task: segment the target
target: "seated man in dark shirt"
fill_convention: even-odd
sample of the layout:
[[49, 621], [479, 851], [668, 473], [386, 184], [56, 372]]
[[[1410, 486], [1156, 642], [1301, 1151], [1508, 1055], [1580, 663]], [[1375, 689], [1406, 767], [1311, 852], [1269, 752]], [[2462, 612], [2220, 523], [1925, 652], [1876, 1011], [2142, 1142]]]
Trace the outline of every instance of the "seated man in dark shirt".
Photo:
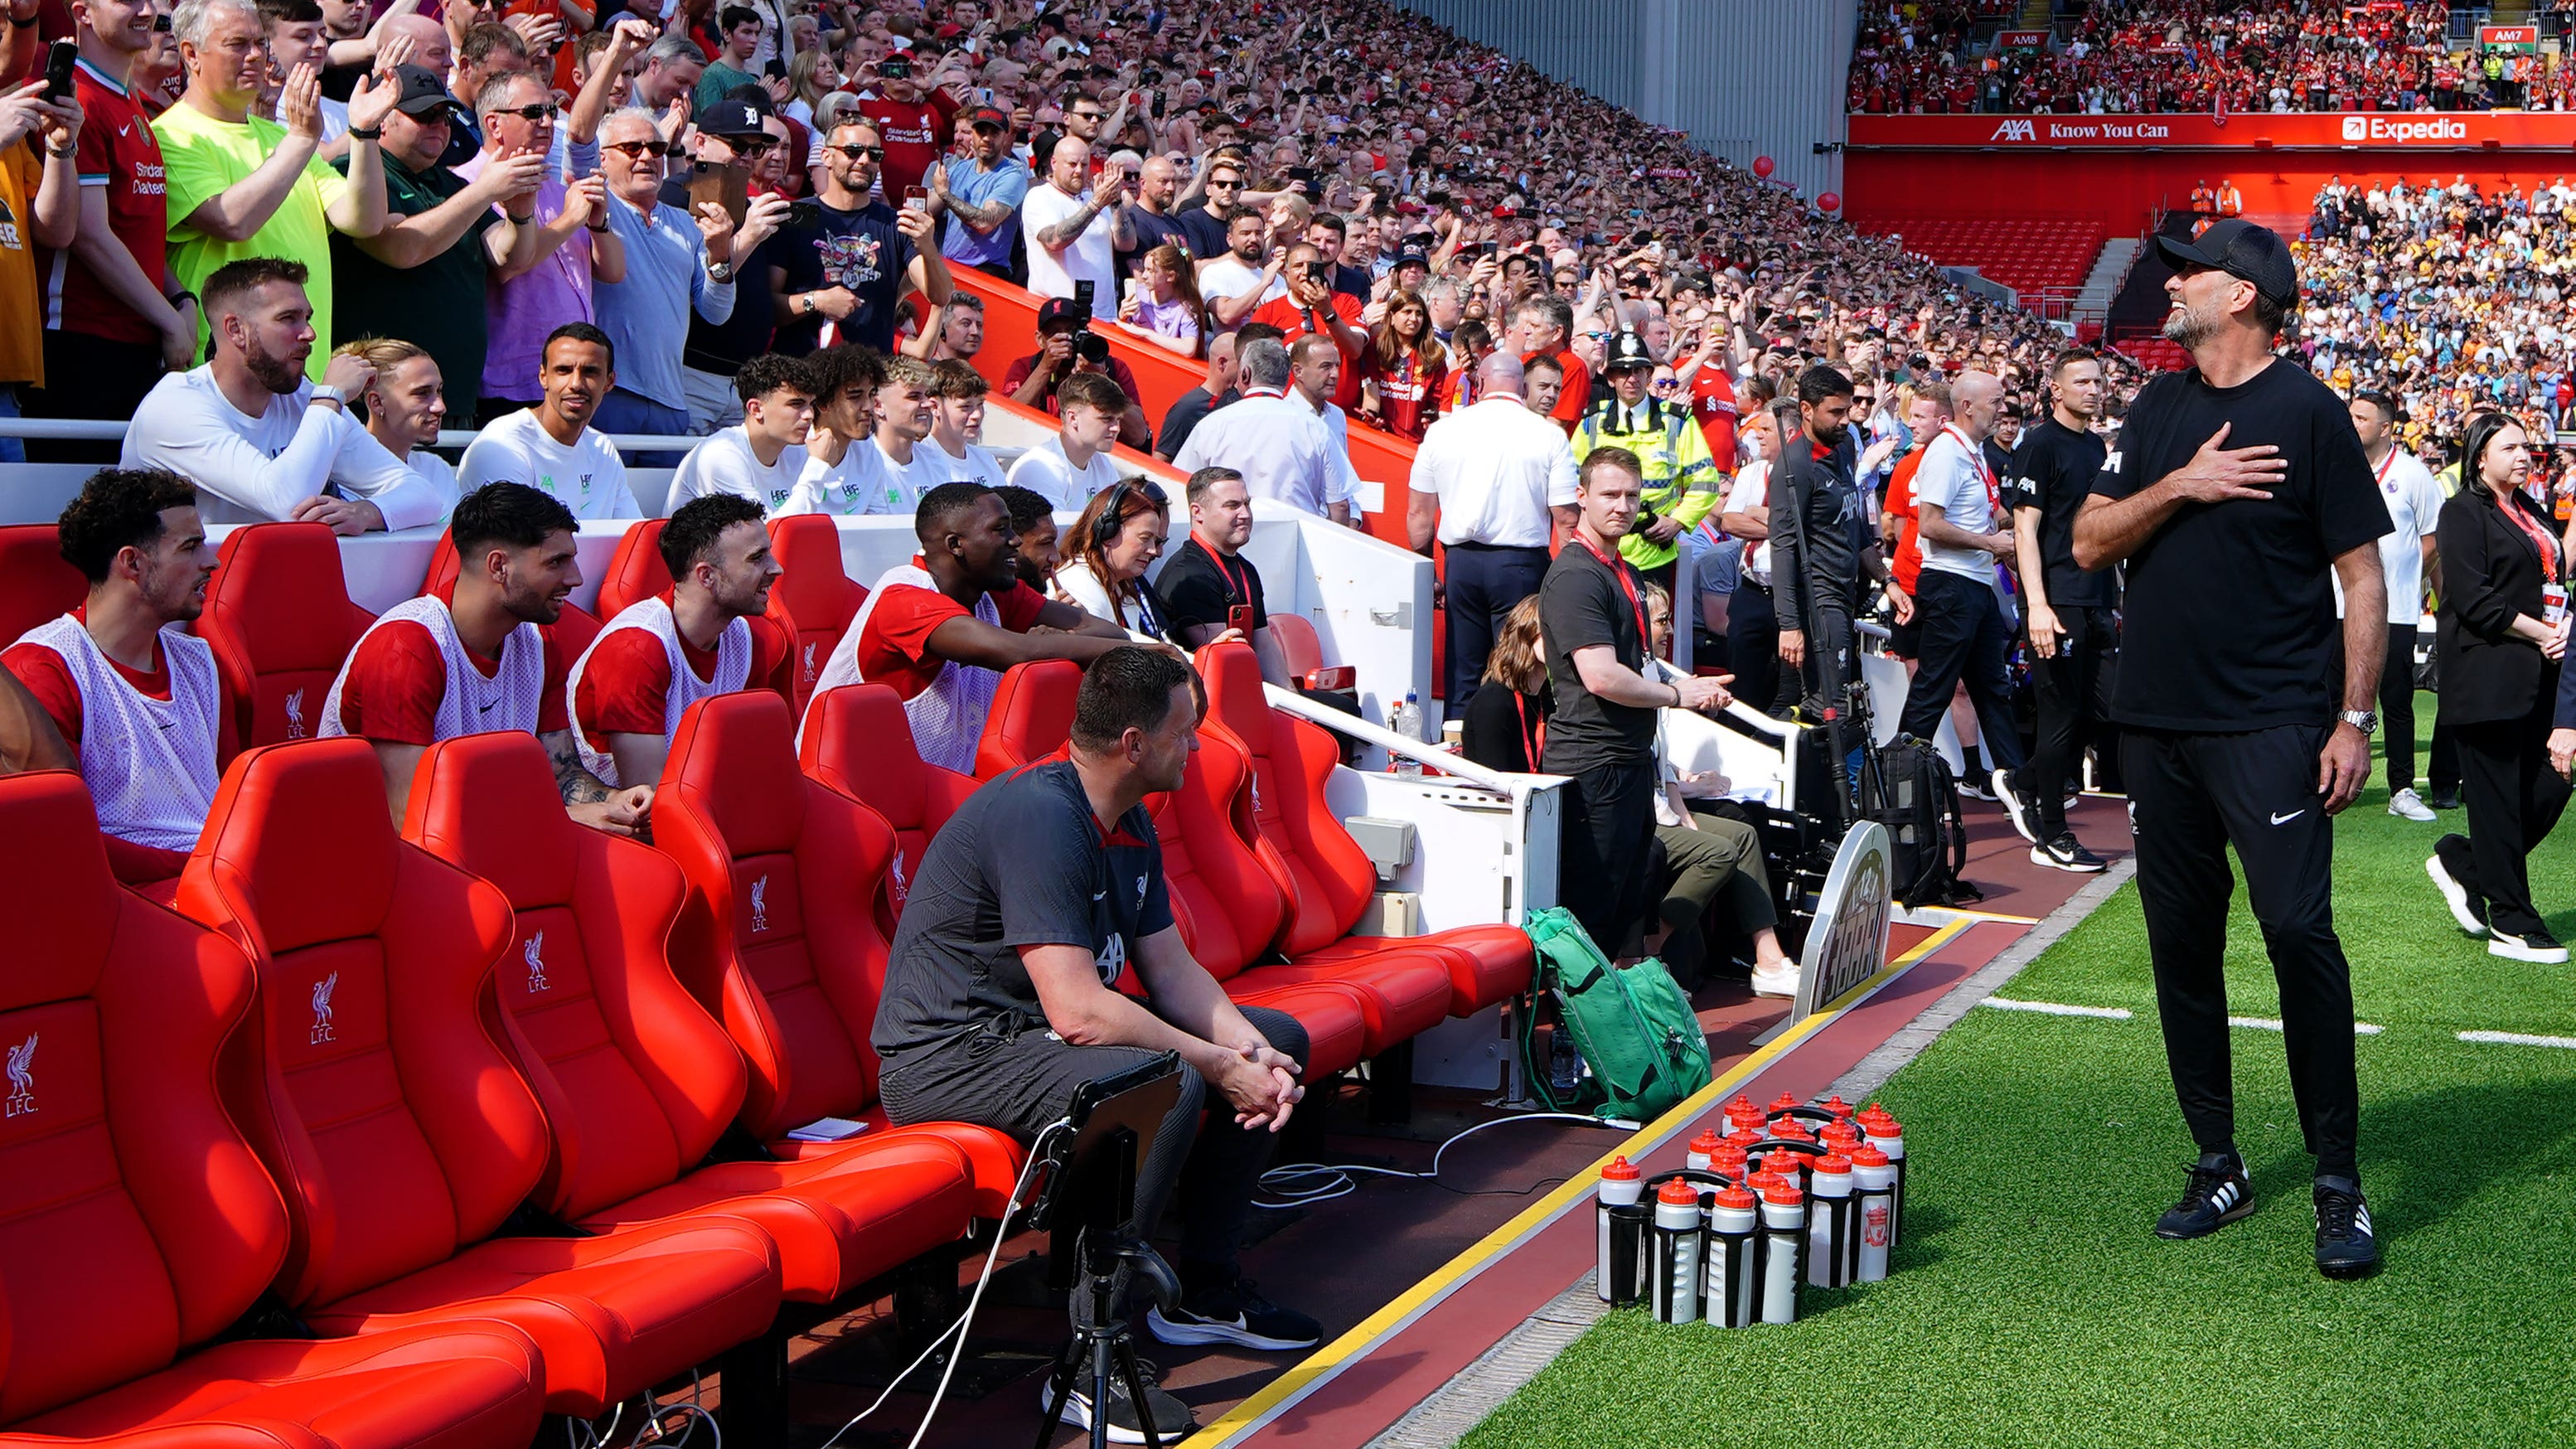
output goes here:
[[[1090, 334], [1089, 317], [1071, 298], [1052, 298], [1038, 308], [1039, 352], [1011, 362], [998, 388], [1014, 402], [1054, 414], [1059, 411], [1056, 393], [1063, 380], [1080, 372], [1105, 372], [1131, 401], [1120, 421], [1118, 441], [1132, 448], [1147, 450], [1153, 441], [1149, 422], [1136, 399], [1142, 396], [1131, 370], [1124, 362], [1107, 351], [1107, 338]], [[1085, 347], [1095, 355], [1083, 356]]]
[[1167, 461], [1175, 457], [1191, 431], [1210, 413], [1239, 399], [1235, 384], [1238, 333], [1220, 333], [1208, 341], [1206, 381], [1177, 398], [1167, 412], [1157, 435], [1156, 454]]
[[[1182, 1092], [1139, 1167], [1134, 1199], [1137, 1233], [1149, 1238], [1188, 1168], [1181, 1255], [1182, 1303], [1148, 1312], [1148, 1328], [1166, 1344], [1224, 1343], [1268, 1351], [1312, 1346], [1322, 1334], [1314, 1320], [1267, 1302], [1234, 1269], [1238, 1240], [1274, 1140], [1304, 1093], [1297, 1079], [1309, 1040], [1294, 1018], [1272, 1009], [1236, 1006], [1184, 945], [1171, 908], [1147, 793], [1179, 789], [1203, 709], [1191, 668], [1163, 650], [1121, 645], [1088, 666], [1077, 699], [1069, 756], [1021, 769], [983, 787], [947, 822], [925, 855], [890, 952], [885, 988], [871, 1039], [882, 1060], [881, 1093], [895, 1122], [976, 1121], [1031, 1139], [1061, 1116], [1078, 1085], [1128, 1071], [1169, 1050], [1182, 1058]], [[1148, 1389], [1157, 1432], [1175, 1436], [1190, 1420], [1185, 1405]], [[1120, 1389], [1106, 1408], [1111, 1426], [1136, 1435], [1139, 1415]], [[1091, 1406], [1078, 1388], [1065, 1418], [1087, 1424]], [[1090, 1290], [1078, 1283], [1072, 1297], [1078, 1321], [1089, 1314]], [[1142, 1001], [1118, 989], [1131, 976], [1146, 992]]]
[[1239, 470], [1211, 465], [1193, 473], [1186, 488], [1191, 522], [1190, 537], [1166, 560], [1156, 585], [1174, 641], [1196, 649], [1237, 628], [1254, 647], [1265, 681], [1285, 685], [1290, 679], [1284, 651], [1271, 631], [1260, 573], [1240, 552], [1252, 535], [1253, 517], [1249, 493]]

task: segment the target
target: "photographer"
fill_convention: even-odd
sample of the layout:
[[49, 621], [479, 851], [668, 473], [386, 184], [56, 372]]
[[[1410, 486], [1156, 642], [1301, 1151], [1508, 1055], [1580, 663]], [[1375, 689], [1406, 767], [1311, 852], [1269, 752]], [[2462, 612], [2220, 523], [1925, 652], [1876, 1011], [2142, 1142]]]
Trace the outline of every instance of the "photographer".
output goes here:
[[1052, 298], [1039, 306], [1037, 322], [1041, 351], [1014, 361], [1001, 377], [1000, 390], [1015, 403], [1061, 415], [1058, 392], [1066, 378], [1082, 373], [1105, 374], [1130, 401], [1119, 419], [1118, 441], [1141, 451], [1150, 448], [1153, 434], [1141, 406], [1133, 401], [1142, 394], [1128, 365], [1111, 354], [1107, 338], [1090, 330], [1089, 317], [1076, 298]]

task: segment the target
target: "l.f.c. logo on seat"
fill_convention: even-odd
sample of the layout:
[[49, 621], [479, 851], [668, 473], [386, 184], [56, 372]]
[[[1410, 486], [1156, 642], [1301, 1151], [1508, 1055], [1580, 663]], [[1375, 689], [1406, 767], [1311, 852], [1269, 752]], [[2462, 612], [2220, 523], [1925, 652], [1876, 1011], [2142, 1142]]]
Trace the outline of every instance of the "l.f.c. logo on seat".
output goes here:
[[804, 645], [802, 653], [802, 672], [804, 681], [809, 684], [815, 680], [816, 676], [815, 656], [818, 643], [810, 641]]
[[894, 901], [899, 905], [908, 900], [908, 882], [905, 869], [906, 859], [904, 852], [899, 849], [895, 852], [890, 869]]
[[283, 703], [288, 739], [301, 739], [307, 737], [303, 709], [306, 692], [303, 688], [286, 694]]
[[542, 953], [545, 931], [537, 930], [524, 945], [523, 958], [527, 968], [526, 990], [531, 993], [545, 992], [549, 989]]
[[753, 932], [765, 932], [768, 928], [765, 906], [765, 893], [768, 876], [764, 875], [755, 882], [750, 893], [749, 902], [752, 914], [751, 928]]
[[313, 1012], [313, 1021], [310, 1029], [309, 1044], [316, 1045], [334, 1042], [335, 1036], [332, 997], [336, 988], [337, 976], [336, 970], [314, 984], [311, 991], [310, 1002]]
[[37, 1112], [37, 1106], [33, 1092], [32, 1059], [41, 1033], [32, 1033], [23, 1042], [9, 1048], [6, 1060], [6, 1072], [10, 1089], [4, 1104], [0, 1104], [0, 1118], [12, 1118]]

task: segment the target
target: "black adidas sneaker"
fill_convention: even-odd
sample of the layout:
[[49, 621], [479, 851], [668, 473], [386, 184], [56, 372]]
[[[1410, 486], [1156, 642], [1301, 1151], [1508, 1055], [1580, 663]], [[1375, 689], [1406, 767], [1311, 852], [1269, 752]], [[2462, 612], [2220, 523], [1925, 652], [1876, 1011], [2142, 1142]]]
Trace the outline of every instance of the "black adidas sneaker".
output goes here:
[[2339, 1176], [2318, 1176], [2313, 1187], [2316, 1220], [2315, 1255], [2317, 1267], [2325, 1277], [2348, 1280], [2368, 1276], [2382, 1265], [2365, 1198], [2354, 1179]]
[[2155, 1230], [2158, 1236], [2172, 1241], [2203, 1237], [2253, 1211], [2251, 1186], [2240, 1161], [2228, 1153], [2207, 1153], [2191, 1169], [2187, 1188], [2178, 1202], [2161, 1216]]

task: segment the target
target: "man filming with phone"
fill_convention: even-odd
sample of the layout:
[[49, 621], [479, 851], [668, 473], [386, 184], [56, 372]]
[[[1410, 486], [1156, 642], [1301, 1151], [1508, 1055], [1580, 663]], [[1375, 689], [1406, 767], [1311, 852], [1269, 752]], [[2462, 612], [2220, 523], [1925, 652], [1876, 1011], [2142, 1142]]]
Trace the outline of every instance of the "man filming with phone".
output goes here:
[[900, 210], [870, 198], [885, 152], [875, 125], [854, 119], [832, 127], [823, 145], [824, 182], [813, 206], [791, 212], [789, 266], [774, 270], [768, 280], [779, 324], [774, 349], [798, 355], [822, 346], [855, 342], [886, 353], [893, 350], [897, 305], [906, 290], [919, 290], [934, 307], [946, 305], [953, 294], [950, 270], [937, 245], [925, 196], [914, 186]]
[[1288, 248], [1284, 273], [1289, 287], [1288, 295], [1263, 304], [1252, 312], [1251, 321], [1278, 327], [1283, 344], [1293, 347], [1299, 338], [1311, 333], [1328, 337], [1343, 360], [1341, 371], [1329, 401], [1347, 412], [1357, 409], [1361, 392], [1362, 358], [1371, 343], [1359, 324], [1363, 305], [1348, 294], [1334, 291], [1333, 266], [1313, 244], [1301, 242]]

